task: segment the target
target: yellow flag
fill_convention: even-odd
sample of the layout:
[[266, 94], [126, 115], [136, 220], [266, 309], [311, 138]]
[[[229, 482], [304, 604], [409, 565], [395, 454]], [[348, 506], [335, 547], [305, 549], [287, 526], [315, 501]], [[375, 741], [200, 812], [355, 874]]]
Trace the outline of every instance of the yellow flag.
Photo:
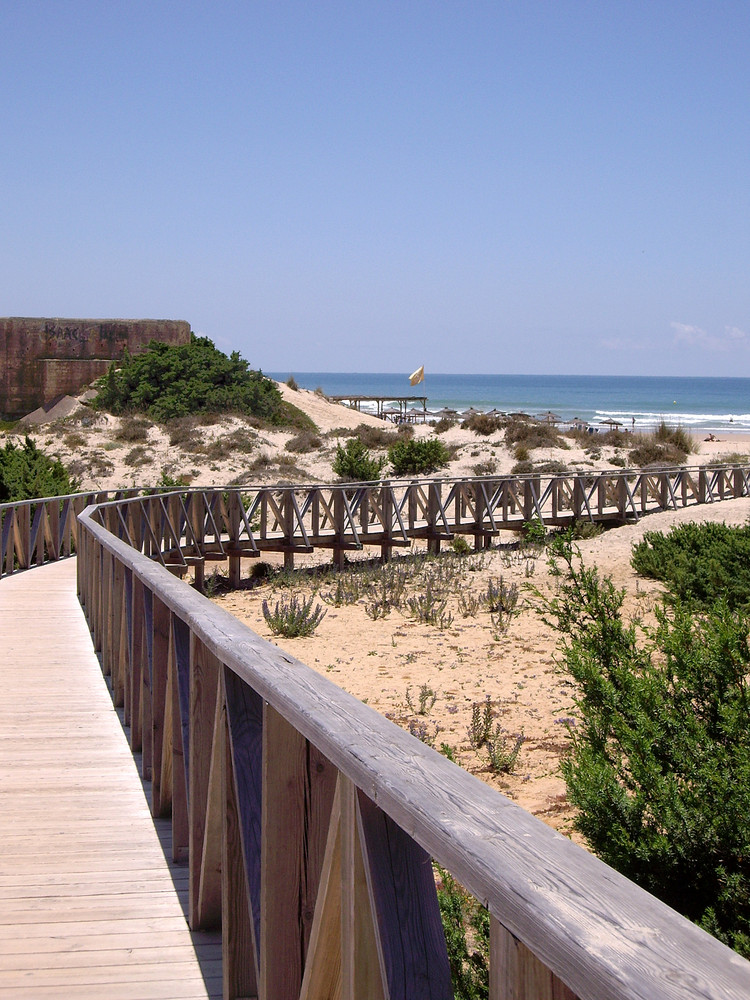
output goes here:
[[416, 385], [424, 381], [424, 366], [420, 366], [417, 370], [410, 375], [409, 380], [411, 385]]

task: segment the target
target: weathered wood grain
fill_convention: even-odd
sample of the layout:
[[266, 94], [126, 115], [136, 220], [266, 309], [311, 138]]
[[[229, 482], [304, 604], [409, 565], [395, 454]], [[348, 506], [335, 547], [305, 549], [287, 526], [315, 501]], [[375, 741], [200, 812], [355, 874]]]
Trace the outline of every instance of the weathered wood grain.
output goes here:
[[51, 997], [72, 1000], [83, 998], [202, 998], [221, 995], [220, 945], [204, 936], [202, 968], [159, 840], [127, 739], [108, 692], [75, 592], [76, 563], [62, 561], [0, 581], [0, 634], [10, 638], [0, 658], [0, 990], [0, 997], [10, 1000]]
[[273, 646], [112, 536], [84, 515], [81, 527], [138, 574], [224, 664], [314, 746], [413, 839], [490, 908], [491, 914], [563, 982], [584, 999], [606, 996], [622, 1000], [641, 998], [743, 998], [750, 994], [750, 964], [678, 916], [674, 912], [462, 770]]

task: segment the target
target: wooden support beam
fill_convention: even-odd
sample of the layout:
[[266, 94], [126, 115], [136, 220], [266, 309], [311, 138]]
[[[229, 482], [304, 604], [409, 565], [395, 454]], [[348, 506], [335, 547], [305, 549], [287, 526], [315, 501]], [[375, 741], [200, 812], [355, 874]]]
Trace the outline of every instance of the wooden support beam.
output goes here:
[[[222, 790], [224, 803], [222, 833], [221, 888], [223, 998], [227, 1000], [257, 996], [257, 950], [252, 916], [248, 878], [243, 856], [242, 835], [239, 801], [228, 722], [228, 714], [226, 710], [223, 717], [224, 735], [224, 766], [222, 772]], [[222, 684], [222, 699], [226, 705], [225, 669]]]
[[[153, 597], [152, 614], [152, 719], [151, 729], [152, 759], [152, 812], [155, 817], [166, 816], [167, 798], [164, 793], [164, 739], [167, 728], [167, 706], [172, 704], [168, 701], [169, 646], [169, 609], [159, 598]], [[168, 799], [171, 803], [171, 791]]]
[[189, 892], [189, 924], [193, 930], [202, 928], [200, 903], [201, 871], [208, 809], [209, 787], [217, 695], [221, 663], [191, 631], [190, 638], [189, 738], [188, 767]]
[[490, 979], [489, 1000], [577, 1000], [576, 995], [542, 963], [517, 939], [492, 916], [490, 930]]
[[430, 856], [365, 794], [358, 791], [359, 827], [369, 891], [375, 915], [379, 948], [390, 1000], [453, 1000], [450, 969]]
[[189, 666], [189, 637], [186, 625], [175, 615], [171, 613], [170, 638], [170, 663], [169, 670], [171, 693], [171, 709], [172, 725], [171, 730], [172, 793], [172, 819], [173, 859], [178, 862], [187, 861], [189, 848], [188, 795], [187, 768], [187, 745], [189, 741], [189, 730], [187, 724], [187, 705]]
[[358, 815], [357, 790], [353, 783], [342, 775], [340, 779], [341, 827], [341, 904], [342, 1000], [359, 1000], [366, 997], [370, 1000], [385, 1000], [384, 973], [372, 910], [371, 898], [362, 852]]
[[300, 1000], [320, 1000], [326, 998], [341, 1000], [342, 990], [342, 875], [341, 852], [341, 813], [340, 790], [338, 784], [331, 813], [325, 854], [321, 872], [317, 903], [312, 924], [300, 996]]

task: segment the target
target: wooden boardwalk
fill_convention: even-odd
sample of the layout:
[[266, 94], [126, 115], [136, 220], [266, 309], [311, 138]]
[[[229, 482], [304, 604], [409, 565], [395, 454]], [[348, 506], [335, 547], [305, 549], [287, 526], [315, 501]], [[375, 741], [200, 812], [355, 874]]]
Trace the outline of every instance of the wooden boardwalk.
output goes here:
[[222, 996], [221, 947], [218, 935], [189, 932], [183, 908], [187, 890], [187, 870], [168, 864], [170, 821], [154, 823], [133, 756], [108, 692], [76, 594], [74, 558], [6, 578], [0, 585], [0, 965], [0, 1000], [47, 997], [176, 1000]]

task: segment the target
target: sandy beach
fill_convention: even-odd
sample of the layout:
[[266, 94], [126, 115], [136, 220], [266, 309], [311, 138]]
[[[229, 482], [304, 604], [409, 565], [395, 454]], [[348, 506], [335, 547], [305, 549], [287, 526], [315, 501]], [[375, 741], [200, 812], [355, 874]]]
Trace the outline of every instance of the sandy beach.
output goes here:
[[[305, 570], [327, 556], [297, 558], [298, 573], [282, 587], [264, 582], [235, 592], [221, 593], [219, 575], [208, 584], [217, 589], [216, 600], [258, 632], [433, 745], [555, 827], [569, 834], [572, 815], [557, 768], [567, 740], [566, 724], [575, 724], [574, 690], [557, 662], [557, 636], [541, 620], [532, 588], [549, 595], [555, 585], [543, 554], [524, 550], [512, 532], [484, 553], [449, 557], [444, 627], [421, 624], [409, 613], [405, 598], [424, 592], [429, 565], [407, 582], [403, 605], [374, 620], [369, 596], [336, 607], [334, 579], [312, 580]], [[190, 427], [181, 444], [174, 444], [174, 430], [99, 414], [77, 404], [58, 422], [16, 430], [13, 439], [27, 431], [40, 447], [70, 465], [86, 490], [157, 484], [161, 476], [185, 476], [192, 486], [246, 483], [333, 481], [332, 464], [337, 444], [346, 438], [336, 430], [364, 425], [397, 434], [397, 428], [304, 390], [296, 392], [281, 384], [283, 395], [306, 412], [317, 425], [320, 444], [304, 454], [286, 449], [296, 432], [259, 429], [236, 417]], [[658, 514], [579, 542], [582, 557], [626, 591], [625, 612], [648, 621], [661, 587], [636, 577], [630, 566], [631, 546], [648, 532], [692, 520], [717, 520], [740, 525], [750, 517], [750, 498]], [[457, 425], [440, 436], [455, 453], [449, 467], [438, 475], [471, 476], [481, 470], [509, 473], [517, 459], [499, 431], [485, 438]], [[291, 591], [313, 598], [327, 613], [312, 637], [287, 640], [273, 636], [263, 616], [262, 601], [272, 604]], [[470, 734], [473, 706], [489, 702], [494, 727], [499, 725], [510, 747], [523, 738], [512, 774], [493, 772], [484, 753], [473, 748]], [[565, 441], [566, 446], [533, 450], [534, 462], [558, 462], [570, 469], [622, 468], [625, 449], [601, 446], [594, 434], [588, 441]], [[750, 439], [739, 434], [712, 441], [696, 440], [687, 465], [715, 462], [750, 452]], [[501, 628], [481, 603], [482, 595], [501, 579], [506, 587], [518, 587], [517, 614]], [[433, 436], [433, 427], [417, 425], [416, 436]], [[249, 577], [253, 561], [243, 562], [243, 573]]]

